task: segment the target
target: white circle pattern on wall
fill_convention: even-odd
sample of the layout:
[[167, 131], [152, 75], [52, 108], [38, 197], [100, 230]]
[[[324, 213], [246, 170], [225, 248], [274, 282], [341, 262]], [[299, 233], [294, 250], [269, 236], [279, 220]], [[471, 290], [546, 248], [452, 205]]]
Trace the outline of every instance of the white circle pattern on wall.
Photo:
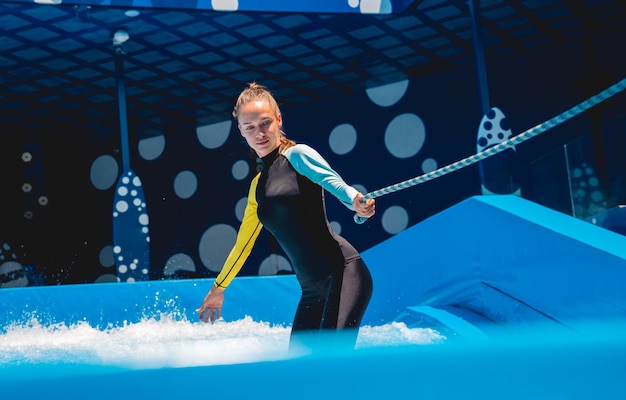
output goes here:
[[265, 275], [275, 275], [286, 272], [293, 272], [290, 262], [284, 257], [280, 255], [275, 254], [271, 254], [266, 258], [262, 261], [259, 267], [258, 275], [262, 276]]
[[247, 197], [243, 197], [238, 201], [237, 202], [235, 206], [235, 215], [237, 219], [241, 222], [243, 219], [244, 214], [247, 203], [248, 198]]
[[161, 156], [165, 148], [166, 143], [164, 134], [143, 139], [140, 140], [138, 144], [138, 152], [140, 156], [144, 159], [149, 161], [154, 160], [160, 156]]
[[241, 181], [247, 177], [250, 171], [249, 163], [243, 160], [238, 160], [233, 164], [231, 172], [234, 179]]
[[438, 168], [438, 164], [436, 160], [432, 158], [426, 158], [422, 163], [422, 169], [423, 173], [428, 173], [434, 171]]
[[385, 144], [389, 152], [394, 156], [398, 158], [409, 158], [417, 154], [421, 149], [425, 141], [425, 127], [420, 117], [411, 113], [406, 113], [397, 116], [391, 121], [386, 130], [385, 135]]
[[199, 245], [199, 251], [200, 259], [204, 266], [211, 271], [216, 272], [220, 271], [231, 249], [235, 242], [237, 233], [235, 229], [231, 226], [226, 224], [217, 224], [208, 228], [201, 237]]
[[201, 145], [209, 149], [215, 149], [220, 147], [227, 141], [232, 125], [232, 121], [228, 120], [212, 124], [201, 126], [196, 128], [196, 135]]
[[118, 177], [119, 167], [116, 159], [109, 155], [101, 155], [95, 159], [91, 166], [90, 173], [90, 179], [93, 186], [100, 190], [105, 190], [114, 186]]
[[383, 229], [390, 234], [394, 235], [404, 230], [408, 225], [408, 214], [404, 208], [399, 206], [391, 206], [384, 212], [381, 219], [382, 223]]
[[185, 170], [178, 173], [174, 180], [174, 190], [177, 196], [182, 199], [187, 199], [193, 196], [197, 189], [198, 183], [197, 179], [195, 175], [192, 171]]
[[332, 151], [337, 154], [341, 155], [349, 153], [355, 147], [357, 140], [357, 133], [354, 127], [350, 124], [342, 124], [335, 127], [331, 132], [329, 136], [329, 145]]
[[405, 80], [393, 83], [370, 88], [365, 91], [371, 101], [382, 107], [388, 107], [393, 105], [400, 101], [408, 89], [409, 84], [409, 80]]
[[184, 271], [195, 272], [195, 264], [190, 256], [186, 254], [182, 253], [178, 253], [171, 256], [167, 261], [164, 268], [163, 273], [166, 276], [170, 276], [175, 275], [179, 271]]

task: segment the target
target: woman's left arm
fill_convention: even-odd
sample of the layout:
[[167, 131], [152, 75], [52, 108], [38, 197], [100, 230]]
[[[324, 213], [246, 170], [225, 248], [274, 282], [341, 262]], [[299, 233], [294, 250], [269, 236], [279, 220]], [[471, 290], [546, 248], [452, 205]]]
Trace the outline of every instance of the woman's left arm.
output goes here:
[[343, 179], [316, 150], [305, 144], [298, 144], [286, 150], [283, 154], [298, 173], [308, 178], [322, 187], [341, 201], [349, 209], [355, 211], [353, 203], [359, 191], [346, 183]]

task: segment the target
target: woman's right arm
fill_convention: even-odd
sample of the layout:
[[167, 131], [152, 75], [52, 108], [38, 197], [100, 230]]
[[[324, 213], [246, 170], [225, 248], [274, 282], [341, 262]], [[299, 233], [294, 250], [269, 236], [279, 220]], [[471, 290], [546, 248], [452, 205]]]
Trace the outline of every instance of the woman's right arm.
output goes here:
[[240, 271], [252, 250], [255, 242], [262, 228], [262, 225], [259, 220], [257, 214], [257, 204], [255, 194], [259, 176], [257, 175], [253, 180], [250, 187], [247, 204], [242, 221], [238, 232], [236, 241], [227, 258], [220, 272], [216, 278], [210, 290], [205, 297], [200, 307], [196, 310], [200, 315], [200, 319], [206, 322], [215, 320], [220, 318], [222, 305], [224, 297], [224, 291]]

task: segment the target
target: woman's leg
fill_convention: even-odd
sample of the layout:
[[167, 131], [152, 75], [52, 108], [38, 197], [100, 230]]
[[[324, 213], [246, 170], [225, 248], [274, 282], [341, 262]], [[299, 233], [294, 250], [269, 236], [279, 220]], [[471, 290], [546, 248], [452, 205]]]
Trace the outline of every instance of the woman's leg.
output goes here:
[[373, 289], [372, 277], [367, 267], [361, 258], [356, 258], [347, 263], [343, 271], [343, 275], [332, 280], [328, 290], [327, 300], [322, 319], [322, 329], [334, 329], [335, 331], [332, 338], [335, 344], [347, 348], [354, 348], [358, 335], [358, 330], [372, 295]]
[[319, 340], [319, 332], [321, 325], [325, 307], [329, 281], [330, 279], [315, 284], [303, 285], [301, 298], [297, 307], [292, 325], [289, 347], [289, 352], [297, 352], [310, 351], [316, 344]]
[[337, 322], [337, 328], [341, 329], [346, 328], [358, 328], [360, 325], [372, 295], [373, 291], [373, 283], [371, 275], [365, 263], [360, 257], [353, 260], [345, 266], [343, 277]]
[[[361, 258], [357, 258], [350, 261], [343, 270], [343, 275], [331, 276], [324, 280], [303, 288], [303, 294], [296, 311], [291, 332], [290, 348], [301, 347], [313, 348], [320, 343], [320, 339], [330, 338], [331, 334], [334, 343], [343, 346], [354, 348], [358, 334], [358, 330], [372, 295], [373, 289], [372, 277], [367, 267]], [[326, 335], [321, 337], [320, 333]]]

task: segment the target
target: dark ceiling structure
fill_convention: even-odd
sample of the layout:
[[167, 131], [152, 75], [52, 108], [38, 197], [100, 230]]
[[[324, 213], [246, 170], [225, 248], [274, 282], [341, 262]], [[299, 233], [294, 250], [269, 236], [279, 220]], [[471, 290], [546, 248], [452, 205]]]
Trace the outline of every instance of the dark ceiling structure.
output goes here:
[[[228, 118], [234, 98], [246, 82], [257, 81], [271, 87], [285, 105], [301, 104], [405, 79], [414, 79], [473, 64], [481, 55], [475, 53], [470, 4], [464, 0], [425, 0], [411, 3], [401, 12], [388, 14], [222, 11], [175, 8], [171, 6], [135, 8], [106, 5], [67, 4], [45, 5], [22, 1], [0, 1], [0, 126], [29, 131], [55, 125], [70, 128], [80, 126], [94, 134], [117, 132], [119, 128], [113, 33], [122, 27], [131, 37], [123, 46], [124, 75], [130, 131], [142, 137], [161, 133], [166, 125], [183, 119], [199, 126]], [[626, 3], [620, 1], [592, 0], [570, 1], [549, 0], [481, 1], [476, 13], [486, 61], [560, 44], [586, 35], [590, 32], [626, 36]]]

